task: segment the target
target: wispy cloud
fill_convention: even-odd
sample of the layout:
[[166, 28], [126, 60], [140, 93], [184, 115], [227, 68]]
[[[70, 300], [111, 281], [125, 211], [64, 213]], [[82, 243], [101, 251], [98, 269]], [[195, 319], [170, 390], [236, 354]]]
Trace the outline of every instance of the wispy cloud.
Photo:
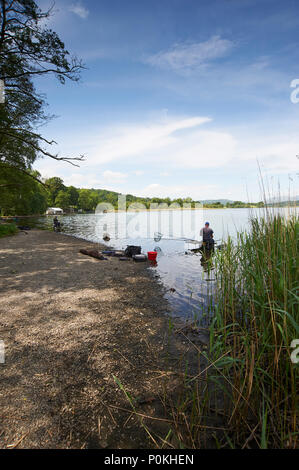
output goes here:
[[[141, 155], [145, 158], [153, 159], [158, 158], [168, 149], [177, 143], [176, 133], [190, 130], [210, 121], [208, 117], [192, 117], [183, 119], [169, 119], [167, 122], [138, 125], [129, 125], [120, 126], [114, 129], [110, 128], [108, 134], [104, 131], [100, 138], [99, 150], [94, 157], [96, 161], [101, 163], [134, 157], [138, 159]], [[179, 138], [180, 142], [183, 139]]]
[[[104, 127], [98, 133], [95, 129], [90, 133], [79, 134], [76, 138], [71, 132], [68, 137], [64, 136], [64, 146], [58, 149], [61, 154], [69, 155], [84, 152], [84, 141], [89, 142], [86, 164], [82, 164], [82, 168], [87, 168], [91, 178], [97, 177], [99, 184], [121, 184], [133, 180], [148, 179], [148, 167], [155, 168], [154, 174], [159, 178], [175, 177], [175, 172], [189, 171], [191, 176], [195, 170], [213, 169], [225, 171], [232, 167], [236, 171], [244, 172], [246, 168], [256, 168], [256, 159], [260, 162], [261, 166], [265, 165], [272, 174], [283, 174], [295, 172], [298, 161], [297, 157], [299, 145], [299, 139], [296, 126], [287, 132], [284, 128], [273, 132], [273, 126], [269, 124], [260, 129], [255, 126], [238, 126], [221, 128], [208, 117], [186, 117], [170, 116], [165, 119], [159, 120], [155, 119], [137, 123], [124, 122], [114, 126]], [[39, 167], [43, 174], [50, 176], [48, 167], [50, 162], [42, 161]], [[55, 162], [52, 169], [55, 173]], [[42, 168], [47, 163], [47, 168]]]
[[202, 125], [210, 122], [211, 118], [198, 116], [186, 118], [169, 118], [165, 121], [146, 124], [126, 125], [103, 131], [94, 152], [89, 157], [89, 163], [94, 164], [102, 164], [112, 162], [129, 160], [134, 161], [150, 162], [157, 165], [163, 163], [176, 167], [195, 168], [208, 168], [224, 165], [233, 156], [235, 148], [235, 140], [229, 133], [216, 130], [201, 130]]
[[136, 195], [142, 197], [169, 197], [173, 198], [182, 197], [192, 197], [194, 200], [207, 198], [206, 197], [207, 194], [216, 196], [215, 195], [217, 189], [219, 192], [219, 188], [214, 184], [207, 185], [177, 184], [169, 185], [154, 183], [152, 183], [141, 189], [134, 192]]
[[70, 11], [80, 17], [80, 18], [85, 19], [87, 18], [89, 14], [89, 10], [82, 5], [82, 3], [78, 2], [73, 4], [69, 7], [69, 9]]
[[122, 183], [127, 179], [128, 175], [124, 173], [107, 170], [103, 172], [103, 177], [105, 182], [112, 183]]
[[187, 69], [192, 69], [205, 66], [211, 61], [225, 56], [233, 49], [234, 43], [227, 39], [223, 39], [219, 36], [212, 36], [209, 40], [197, 43], [179, 43], [174, 45], [168, 50], [159, 52], [145, 59], [145, 62], [153, 66], [154, 66], [176, 70]]
[[[213, 198], [247, 199], [247, 192], [249, 188], [249, 199], [254, 200], [260, 199], [258, 188], [249, 186], [252, 175], [256, 178], [258, 160], [263, 172], [271, 178], [277, 176], [286, 178], [288, 174], [292, 175], [296, 170], [299, 139], [296, 125], [292, 131], [285, 133], [283, 129], [273, 135], [273, 126], [258, 129], [254, 127], [247, 127], [218, 128], [211, 119], [203, 117], [187, 117], [169, 116], [161, 120], [152, 119], [130, 124], [126, 122], [103, 128], [99, 134], [95, 130], [90, 134], [80, 134], [74, 137], [73, 132], [65, 139], [62, 154], [71, 155], [85, 140], [90, 143], [87, 155], [87, 162], [82, 164], [79, 170], [70, 174], [68, 165], [61, 165], [58, 172], [56, 161], [40, 160], [36, 167], [44, 177], [59, 176], [68, 184], [78, 187], [103, 188], [124, 193], [146, 196], [192, 197], [196, 200]], [[249, 185], [247, 189], [245, 179], [249, 178]]]

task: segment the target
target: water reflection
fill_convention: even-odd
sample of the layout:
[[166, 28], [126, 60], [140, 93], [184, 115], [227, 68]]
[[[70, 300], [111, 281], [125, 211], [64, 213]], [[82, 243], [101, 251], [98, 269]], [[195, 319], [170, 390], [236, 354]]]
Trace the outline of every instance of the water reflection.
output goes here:
[[[167, 290], [166, 296], [170, 302], [174, 315], [182, 316], [186, 318], [192, 317], [204, 319], [208, 313], [209, 307], [213, 301], [213, 290], [215, 286], [215, 276], [210, 276], [213, 271], [213, 257], [202, 254], [198, 249], [189, 250], [190, 246], [180, 239], [167, 239], [163, 236], [159, 242], [155, 242], [154, 237], [155, 232], [167, 233], [166, 220], [168, 211], [147, 212], [120, 214], [74, 214], [57, 217], [63, 224], [63, 232], [90, 241], [103, 243], [103, 233], [108, 233], [111, 237], [108, 245], [118, 249], [125, 249], [127, 245], [141, 245], [143, 254], [152, 251], [158, 252], [156, 261], [148, 266], [156, 273]], [[234, 238], [238, 230], [247, 229], [250, 209], [204, 210], [204, 219], [209, 220], [215, 234], [215, 238], [225, 240], [229, 234]], [[40, 228], [52, 229], [53, 217], [41, 217], [39, 218], [27, 218], [19, 221], [19, 225], [34, 226]], [[181, 226], [185, 219], [188, 211], [184, 211], [182, 218], [182, 211], [172, 211], [171, 217], [174, 234], [180, 234]], [[184, 236], [198, 239], [193, 227], [189, 228], [184, 224]], [[126, 224], [130, 224], [130, 229], [136, 236], [129, 238]], [[197, 218], [197, 212], [193, 211], [193, 219]]]
[[210, 271], [214, 269], [213, 265], [212, 264], [212, 254], [210, 253], [207, 255], [203, 255], [200, 259], [201, 266], [203, 267], [204, 271], [205, 272], [210, 273]]
[[158, 262], [155, 260], [151, 260], [149, 261], [150, 267], [155, 268], [158, 266]]

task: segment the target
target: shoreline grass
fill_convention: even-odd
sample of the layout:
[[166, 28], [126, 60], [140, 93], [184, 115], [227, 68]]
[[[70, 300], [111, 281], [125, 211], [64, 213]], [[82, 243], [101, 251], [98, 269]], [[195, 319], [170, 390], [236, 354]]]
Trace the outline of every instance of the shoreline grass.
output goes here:
[[177, 446], [181, 448], [255, 448], [259, 449], [274, 448], [298, 448], [298, 395], [299, 363], [292, 362], [291, 357], [293, 352], [292, 341], [299, 338], [299, 261], [298, 257], [299, 239], [299, 218], [295, 213], [287, 218], [266, 208], [264, 218], [255, 218], [252, 214], [250, 231], [239, 233], [236, 243], [229, 239], [225, 250], [217, 252], [213, 260], [217, 281], [213, 305], [207, 306], [210, 323], [210, 344], [208, 350], [190, 340], [186, 334], [185, 339], [194, 346], [194, 351], [198, 361], [198, 372], [191, 374], [187, 371], [181, 386], [181, 392], [174, 403], [170, 396], [165, 395], [164, 406], [172, 418], [171, 434], [176, 437]]
[[[298, 258], [299, 236], [299, 216], [291, 215], [288, 219], [267, 209], [262, 220], [252, 217], [250, 231], [239, 234], [235, 244], [229, 239], [225, 250], [217, 253], [214, 262], [217, 275], [214, 314], [210, 327], [210, 349], [208, 356], [211, 364], [204, 393], [198, 394], [195, 388], [196, 400], [202, 402], [194, 422], [200, 421], [200, 415], [211, 415], [211, 411], [220, 418], [226, 431], [214, 435], [218, 447], [243, 448], [297, 448], [299, 431], [298, 426], [298, 399], [296, 387], [298, 380], [299, 365], [291, 361], [292, 341], [299, 338], [299, 263]], [[202, 440], [196, 446], [202, 446]]]
[[291, 362], [291, 342], [299, 337], [298, 281], [299, 275], [298, 247], [299, 243], [299, 219], [294, 214], [287, 219], [268, 210], [263, 219], [251, 218], [251, 229], [249, 233], [241, 233], [235, 246], [229, 241], [227, 249], [216, 257], [216, 268], [219, 273], [215, 317], [211, 326], [211, 355], [215, 359], [224, 353], [229, 352], [222, 364], [217, 363], [217, 371], [213, 371], [215, 386], [219, 385], [223, 374], [230, 383], [230, 392], [225, 409], [229, 426], [234, 431], [230, 439], [235, 446], [242, 446], [250, 440], [259, 448], [295, 448], [298, 443], [298, 437], [296, 380], [298, 380], [298, 365]]
[[13, 235], [17, 233], [18, 231], [18, 230], [15, 224], [11, 223], [9, 224], [0, 224], [0, 238], [7, 236]]

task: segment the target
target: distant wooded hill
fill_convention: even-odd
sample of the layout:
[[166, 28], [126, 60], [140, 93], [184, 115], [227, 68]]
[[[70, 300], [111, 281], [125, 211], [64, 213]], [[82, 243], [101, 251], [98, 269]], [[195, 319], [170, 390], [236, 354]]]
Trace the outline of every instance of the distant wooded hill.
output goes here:
[[[63, 208], [66, 212], [71, 208], [72, 210], [93, 211], [99, 203], [110, 203], [114, 208], [118, 208], [118, 199], [121, 193], [100, 189], [89, 189], [70, 187], [65, 186], [63, 182], [60, 178], [55, 177], [46, 180], [48, 196], [48, 205]], [[254, 203], [247, 203], [240, 201], [231, 201], [227, 199], [212, 200], [196, 201], [189, 197], [172, 199], [168, 197], [164, 198], [155, 197], [151, 198], [147, 197], [138, 197], [131, 194], [126, 194], [126, 207], [134, 205], [143, 204], [148, 210], [152, 204], [165, 204], [165, 207], [171, 204], [177, 204], [181, 207], [185, 204], [190, 204], [194, 208], [196, 203], [203, 203], [205, 207], [209, 208], [240, 207], [262, 207], [264, 202]]]
[[[66, 212], [93, 212], [99, 203], [110, 203], [115, 209], [118, 208], [118, 200], [120, 193], [103, 189], [95, 189], [77, 188], [73, 186], [66, 186], [61, 178], [57, 177], [50, 178], [44, 181], [44, 185], [39, 184], [37, 179], [33, 179], [28, 176], [17, 173], [15, 176], [15, 184], [5, 184], [5, 176], [4, 172], [0, 178], [0, 185], [3, 183], [0, 195], [0, 210], [2, 215], [28, 215], [41, 214], [45, 213], [47, 207], [60, 207]], [[155, 197], [153, 198], [138, 197], [131, 194], [126, 194], [126, 208], [133, 205], [137, 208], [139, 203], [144, 205], [148, 210], [153, 203], [159, 205], [164, 204], [165, 209], [169, 204], [176, 204], [181, 207], [185, 204], [190, 204], [193, 209], [196, 203], [202, 203], [205, 208], [232, 208], [263, 207], [264, 203], [261, 201], [257, 203], [238, 201], [234, 201], [227, 199], [209, 199], [196, 201], [189, 197], [172, 199]], [[285, 202], [271, 202], [269, 205], [281, 206], [294, 205], [294, 202], [283, 201]], [[40, 179], [40, 176], [36, 171], [31, 174], [36, 178]]]

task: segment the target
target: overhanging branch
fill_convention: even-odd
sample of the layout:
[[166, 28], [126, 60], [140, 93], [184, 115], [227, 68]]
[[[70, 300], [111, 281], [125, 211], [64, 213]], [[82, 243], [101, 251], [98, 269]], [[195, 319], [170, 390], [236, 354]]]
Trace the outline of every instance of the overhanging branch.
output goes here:
[[[31, 142], [24, 138], [19, 135], [5, 131], [0, 131], [0, 136], [2, 135], [1, 134], [18, 140], [29, 146], [38, 152], [42, 153], [45, 156], [47, 156], [58, 161], [66, 161], [66, 162], [71, 164], [74, 166], [79, 167], [79, 165], [75, 165], [74, 161], [85, 161], [85, 155], [81, 155], [78, 157], [58, 157], [58, 154], [56, 155], [51, 154], [32, 142]], [[43, 138], [40, 136], [32, 134], [33, 137], [38, 136], [35, 138], [40, 138], [50, 144], [52, 143]]]

